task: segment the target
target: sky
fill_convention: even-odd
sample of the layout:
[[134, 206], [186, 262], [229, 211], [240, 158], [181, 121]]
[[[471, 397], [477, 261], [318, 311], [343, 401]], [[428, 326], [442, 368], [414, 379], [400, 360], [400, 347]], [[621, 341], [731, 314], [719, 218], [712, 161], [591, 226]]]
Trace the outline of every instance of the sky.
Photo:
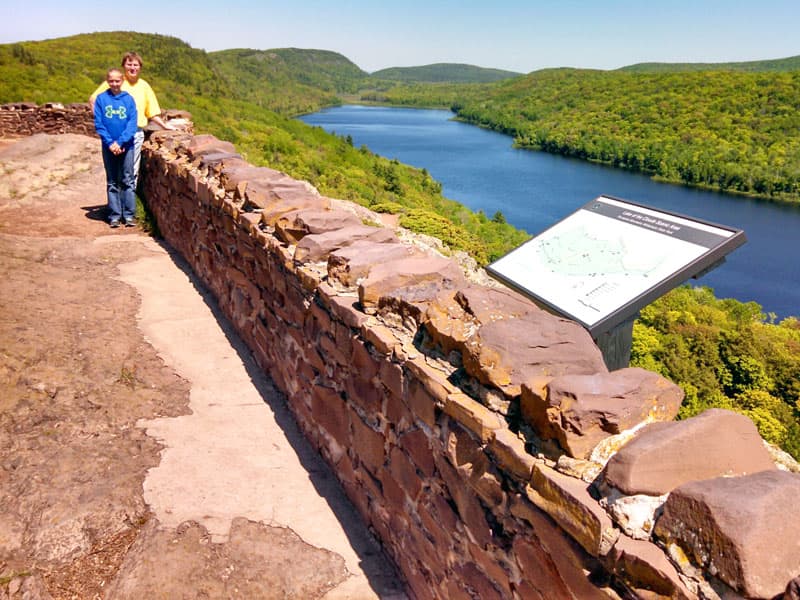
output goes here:
[[340, 53], [367, 72], [395, 66], [417, 66], [438, 63], [463, 63], [524, 73], [554, 67], [613, 69], [640, 62], [735, 62], [800, 56], [800, 0], [391, 0], [280, 0], [142, 0], [128, 5], [82, 0], [0, 0], [0, 44], [56, 38], [82, 33], [125, 30], [174, 36], [196, 48], [212, 51], [236, 48], [268, 49], [289, 47], [330, 50]]

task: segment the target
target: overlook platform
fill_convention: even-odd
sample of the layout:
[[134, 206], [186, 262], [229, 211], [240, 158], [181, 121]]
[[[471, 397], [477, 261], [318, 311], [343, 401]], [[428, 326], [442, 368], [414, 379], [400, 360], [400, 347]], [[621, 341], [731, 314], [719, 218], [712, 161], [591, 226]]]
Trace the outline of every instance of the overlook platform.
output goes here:
[[181, 259], [137, 228], [110, 230], [104, 220], [105, 188], [99, 142], [85, 135], [39, 135], [0, 143], [0, 406], [0, 597], [76, 598], [211, 597], [335, 599], [405, 598], [402, 583], [325, 464], [299, 432], [283, 400]]

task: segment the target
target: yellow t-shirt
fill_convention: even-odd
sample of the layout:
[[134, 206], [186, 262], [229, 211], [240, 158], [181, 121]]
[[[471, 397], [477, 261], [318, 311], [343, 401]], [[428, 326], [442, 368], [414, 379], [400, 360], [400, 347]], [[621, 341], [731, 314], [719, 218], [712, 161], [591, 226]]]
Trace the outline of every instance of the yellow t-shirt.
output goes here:
[[[124, 78], [121, 89], [128, 92], [134, 99], [136, 105], [138, 117], [137, 122], [138, 129], [146, 127], [150, 118], [161, 114], [161, 110], [154, 92], [149, 84], [144, 80], [140, 78], [135, 84], [131, 84]], [[92, 100], [109, 87], [107, 83], [103, 81], [91, 96]]]

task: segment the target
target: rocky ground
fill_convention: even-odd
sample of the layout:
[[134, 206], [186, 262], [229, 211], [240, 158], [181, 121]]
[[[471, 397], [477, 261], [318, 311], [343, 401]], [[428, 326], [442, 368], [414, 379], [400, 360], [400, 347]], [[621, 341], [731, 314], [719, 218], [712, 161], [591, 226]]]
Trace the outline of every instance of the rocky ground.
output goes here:
[[[97, 140], [78, 135], [42, 136], [0, 142], [0, 508], [0, 598], [161, 598], [227, 597], [260, 598], [324, 598], [348, 575], [341, 555], [308, 545], [290, 529], [241, 518], [233, 521], [228, 541], [219, 544], [200, 523], [187, 522], [174, 529], [162, 529], [142, 495], [146, 471], [159, 464], [162, 446], [137, 425], [138, 421], [188, 414], [190, 385], [167, 366], [137, 328], [136, 317], [139, 301], [136, 291], [118, 278], [119, 266], [149, 253], [146, 244], [132, 242], [147, 237], [137, 228], [110, 231], [104, 219], [103, 170]], [[386, 587], [399, 593], [395, 582]]]

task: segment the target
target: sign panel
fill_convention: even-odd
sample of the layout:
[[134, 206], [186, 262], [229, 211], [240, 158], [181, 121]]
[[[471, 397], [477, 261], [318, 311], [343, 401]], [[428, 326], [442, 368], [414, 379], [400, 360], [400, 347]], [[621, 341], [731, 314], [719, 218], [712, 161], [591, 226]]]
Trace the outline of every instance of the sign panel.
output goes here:
[[550, 309], [585, 326], [594, 337], [633, 317], [642, 308], [671, 289], [723, 261], [725, 255], [747, 241], [743, 231], [694, 219], [608, 196], [599, 196], [553, 226], [488, 266], [487, 270], [492, 276]]

